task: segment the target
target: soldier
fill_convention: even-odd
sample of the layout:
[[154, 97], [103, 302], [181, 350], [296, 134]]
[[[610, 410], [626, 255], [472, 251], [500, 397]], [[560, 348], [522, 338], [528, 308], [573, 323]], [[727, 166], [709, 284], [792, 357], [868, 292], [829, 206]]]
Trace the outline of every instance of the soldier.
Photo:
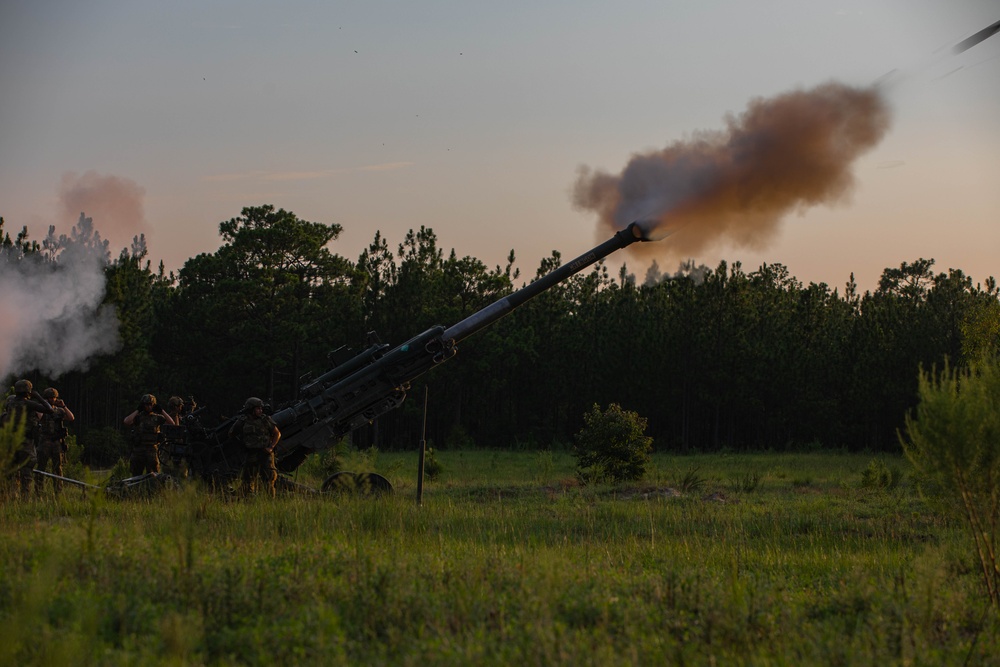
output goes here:
[[241, 479], [250, 493], [255, 493], [257, 489], [257, 478], [262, 479], [270, 496], [275, 497], [275, 482], [277, 478], [277, 471], [275, 466], [274, 449], [281, 436], [280, 430], [270, 416], [264, 414], [264, 405], [262, 399], [252, 397], [247, 399], [243, 408], [243, 414], [230, 430], [229, 435], [241, 441], [245, 449], [245, 460], [241, 475]]
[[160, 439], [160, 428], [164, 423], [174, 425], [172, 418], [157, 404], [155, 396], [151, 394], [144, 394], [141, 398], [137, 409], [124, 418], [124, 425], [133, 427], [132, 436], [132, 449], [130, 457], [130, 475], [135, 476], [141, 475], [147, 472], [159, 472], [158, 447]]
[[36, 445], [41, 415], [51, 414], [53, 409], [38, 392], [34, 390], [31, 381], [22, 378], [14, 384], [14, 393], [6, 401], [0, 423], [7, 424], [11, 420], [24, 423], [24, 431], [20, 447], [15, 453], [11, 463], [12, 477], [16, 477], [19, 483], [21, 499], [28, 499], [32, 478], [32, 471], [36, 462]]
[[160, 462], [166, 473], [174, 477], [183, 478], [188, 478], [188, 463], [185, 457], [187, 453], [186, 446], [186, 429], [181, 425], [185, 408], [184, 400], [178, 396], [172, 396], [167, 400], [166, 412], [173, 420], [177, 427], [163, 429], [164, 434], [162, 440]]
[[167, 402], [166, 411], [174, 421], [176, 425], [180, 423], [184, 400], [178, 396], [171, 396]]
[[[52, 413], [42, 415], [39, 426], [39, 438], [37, 448], [37, 469], [46, 472], [50, 461], [52, 465], [51, 473], [62, 476], [65, 459], [66, 445], [65, 438], [68, 433], [64, 423], [74, 421], [75, 417], [63, 400], [59, 398], [58, 391], [52, 386], [43, 391], [43, 396], [53, 407]], [[45, 478], [40, 476], [35, 479], [36, 492], [40, 497], [44, 489]], [[53, 488], [56, 495], [60, 494], [62, 487], [62, 481], [58, 479], [53, 479]]]

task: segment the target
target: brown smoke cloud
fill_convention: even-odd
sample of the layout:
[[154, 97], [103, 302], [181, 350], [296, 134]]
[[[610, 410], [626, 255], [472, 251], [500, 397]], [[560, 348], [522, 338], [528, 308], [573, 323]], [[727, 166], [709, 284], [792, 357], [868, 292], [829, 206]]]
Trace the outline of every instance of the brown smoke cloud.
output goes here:
[[69, 224], [75, 223], [82, 212], [93, 219], [104, 237], [109, 240], [113, 255], [122, 248], [129, 247], [134, 236], [144, 234], [149, 237], [150, 227], [145, 219], [144, 208], [145, 189], [129, 179], [112, 175], [102, 175], [92, 169], [80, 175], [70, 172], [63, 174], [59, 188], [60, 219]]
[[616, 231], [639, 219], [652, 239], [672, 234], [669, 250], [661, 244], [642, 244], [631, 248], [690, 257], [722, 240], [744, 247], [760, 248], [775, 236], [783, 215], [819, 204], [834, 205], [847, 199], [855, 183], [850, 169], [857, 157], [875, 146], [890, 128], [890, 107], [877, 87], [858, 88], [832, 82], [807, 90], [794, 90], [772, 98], [755, 98], [739, 116], [725, 116], [726, 130], [701, 132], [658, 151], [634, 155], [619, 175], [582, 167], [574, 187], [572, 203], [580, 209], [596, 212], [602, 224]]

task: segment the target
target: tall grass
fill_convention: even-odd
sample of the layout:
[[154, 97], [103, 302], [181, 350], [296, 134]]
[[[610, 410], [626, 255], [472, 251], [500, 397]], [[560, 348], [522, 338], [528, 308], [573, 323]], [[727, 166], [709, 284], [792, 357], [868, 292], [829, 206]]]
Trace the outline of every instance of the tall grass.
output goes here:
[[[380, 454], [374, 462], [396, 484], [396, 495], [375, 499], [303, 495], [237, 500], [186, 487], [149, 500], [120, 502], [67, 490], [58, 501], [3, 504], [0, 514], [0, 664], [797, 664], [988, 664], [1000, 647], [1000, 625], [977, 587], [975, 564], [963, 547], [962, 528], [929, 512], [905, 478], [891, 490], [861, 484], [871, 457], [822, 454], [656, 458], [654, 472], [634, 489], [576, 485], [568, 453], [438, 452], [446, 474], [425, 487], [422, 507], [414, 502], [415, 455]], [[694, 492], [658, 493], [679, 484], [692, 469], [702, 482]], [[758, 475], [752, 490], [733, 485], [741, 473]]]

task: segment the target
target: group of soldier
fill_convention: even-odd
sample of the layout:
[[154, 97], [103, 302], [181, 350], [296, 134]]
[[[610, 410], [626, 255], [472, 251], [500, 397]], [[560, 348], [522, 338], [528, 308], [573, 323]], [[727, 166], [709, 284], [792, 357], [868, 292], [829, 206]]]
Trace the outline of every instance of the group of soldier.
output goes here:
[[[10, 467], [11, 490], [24, 498], [29, 497], [33, 481], [37, 496], [43, 495], [45, 478], [52, 477], [54, 493], [61, 493], [66, 450], [66, 423], [74, 421], [75, 417], [54, 387], [49, 387], [39, 394], [28, 379], [15, 382], [14, 391], [4, 403], [0, 423], [14, 420], [25, 425], [20, 445], [14, 452]], [[229, 430], [228, 437], [241, 443], [244, 449], [244, 461], [240, 475], [242, 489], [255, 494], [260, 487], [273, 498], [277, 476], [274, 450], [281, 436], [278, 426], [264, 411], [264, 401], [252, 396], [245, 403], [242, 413]], [[181, 426], [182, 419], [193, 411], [195, 405], [177, 396], [169, 398], [166, 408], [159, 404], [153, 394], [142, 394], [136, 409], [124, 418], [123, 424], [131, 430], [129, 472], [134, 477], [152, 473], [161, 474], [160, 448], [163, 441], [163, 426]]]
[[[5, 424], [10, 420], [24, 421], [24, 431], [20, 446], [14, 450], [10, 466], [15, 488], [23, 498], [30, 494], [35, 468], [44, 470], [51, 464], [53, 475], [62, 476], [66, 449], [66, 423], [74, 421], [76, 417], [61, 398], [55, 388], [49, 387], [40, 395], [29, 380], [23, 379], [15, 383], [14, 392], [6, 401], [0, 420]], [[44, 478], [34, 479], [37, 493], [42, 494]], [[55, 493], [60, 493], [61, 481], [53, 478]]]

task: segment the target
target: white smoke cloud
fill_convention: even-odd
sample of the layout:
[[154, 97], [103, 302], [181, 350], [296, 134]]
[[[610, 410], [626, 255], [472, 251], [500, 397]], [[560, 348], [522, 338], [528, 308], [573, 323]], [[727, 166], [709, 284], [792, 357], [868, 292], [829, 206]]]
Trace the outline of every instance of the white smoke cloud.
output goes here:
[[70, 244], [63, 249], [57, 261], [47, 260], [38, 255], [19, 256], [16, 252], [0, 252], [0, 377], [37, 370], [50, 377], [58, 377], [71, 370], [86, 370], [92, 357], [113, 352], [119, 348], [118, 323], [114, 308], [101, 303], [105, 292], [104, 257], [101, 253], [85, 246]]

